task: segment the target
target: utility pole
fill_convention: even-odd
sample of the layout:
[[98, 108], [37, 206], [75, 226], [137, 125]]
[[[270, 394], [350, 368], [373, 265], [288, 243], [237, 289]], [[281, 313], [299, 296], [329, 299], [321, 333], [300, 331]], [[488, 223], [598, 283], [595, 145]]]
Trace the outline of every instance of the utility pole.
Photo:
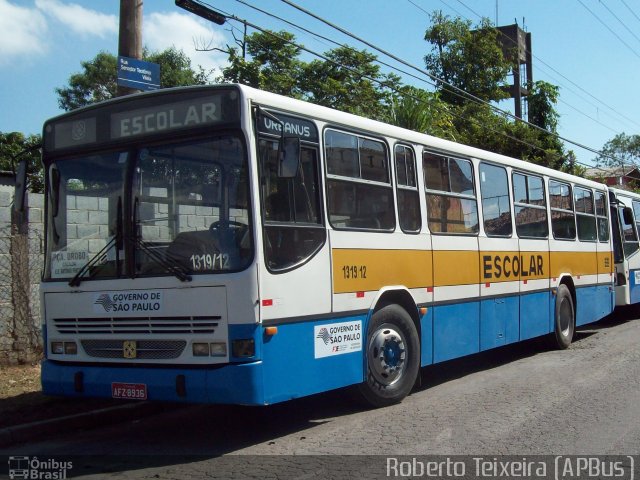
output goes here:
[[[120, 0], [120, 17], [119, 32], [118, 55], [142, 60], [142, 29], [143, 7], [143, 0]], [[128, 87], [117, 86], [117, 96], [123, 96], [139, 92], [140, 90]]]

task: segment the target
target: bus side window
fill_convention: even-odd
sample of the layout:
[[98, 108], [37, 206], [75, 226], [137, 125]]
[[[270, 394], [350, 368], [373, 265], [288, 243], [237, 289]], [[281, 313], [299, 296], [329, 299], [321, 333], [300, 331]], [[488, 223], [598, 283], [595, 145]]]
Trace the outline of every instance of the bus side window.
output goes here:
[[633, 200], [635, 201], [632, 201], [633, 212], [635, 220], [636, 225], [636, 229], [640, 234], [640, 202]]
[[422, 223], [421, 224], [420, 204], [416, 173], [415, 155], [412, 148], [402, 145], [396, 145], [395, 150], [395, 158], [397, 189], [397, 197], [400, 228], [407, 233], [419, 233]]
[[512, 235], [511, 206], [510, 208], [509, 190], [507, 173], [505, 168], [483, 163], [481, 163], [479, 168], [480, 178], [480, 185], [482, 206], [484, 227], [487, 236], [498, 236], [507, 237]]
[[595, 202], [597, 221], [597, 233], [599, 241], [605, 243], [609, 241], [609, 231], [608, 210], [606, 199], [606, 195], [604, 192], [596, 191], [595, 198]]
[[592, 191], [576, 186], [574, 190], [574, 194], [576, 217], [578, 239], [581, 241], [597, 241], [597, 231], [593, 195]]
[[477, 234], [479, 230], [477, 204], [474, 185], [472, 164], [469, 160], [452, 158], [425, 151], [423, 155], [423, 164], [427, 202], [428, 220], [429, 230], [434, 233], [465, 234]]
[[333, 228], [360, 229], [386, 231], [393, 231], [395, 227], [394, 197], [389, 166], [388, 152], [384, 142], [334, 130], [326, 130], [325, 135], [325, 143], [327, 178], [327, 188], [329, 219]]
[[564, 240], [574, 240], [576, 237], [576, 227], [573, 202], [571, 192], [571, 185], [553, 180], [549, 180], [549, 190], [551, 213], [551, 221], [553, 234], [554, 238]]
[[623, 249], [626, 257], [639, 250], [638, 239], [634, 222], [628, 222], [624, 213], [624, 209], [629, 207], [619, 206], [618, 209], [623, 242]]
[[319, 170], [317, 148], [303, 146], [301, 149], [300, 164], [296, 177], [284, 178], [278, 175], [278, 140], [261, 138], [259, 142], [260, 179], [266, 264], [271, 271], [283, 271], [301, 264], [314, 255], [325, 242], [326, 231], [323, 225], [319, 183]]
[[524, 238], [542, 238], [546, 239], [548, 236], [548, 227], [546, 203], [543, 178], [521, 173], [513, 173], [512, 179], [513, 187], [514, 204], [516, 231], [518, 236]]

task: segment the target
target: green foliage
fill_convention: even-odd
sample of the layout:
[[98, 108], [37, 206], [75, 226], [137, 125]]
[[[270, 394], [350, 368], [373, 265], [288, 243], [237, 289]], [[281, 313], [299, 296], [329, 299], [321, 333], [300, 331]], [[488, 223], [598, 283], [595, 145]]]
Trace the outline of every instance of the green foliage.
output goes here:
[[41, 135], [32, 135], [26, 136], [19, 132], [4, 133], [0, 131], [0, 170], [13, 172], [14, 174], [18, 162], [27, 159], [27, 174], [30, 191], [39, 193], [43, 191], [43, 171], [40, 159], [40, 152], [38, 148], [41, 144]]
[[299, 99], [300, 93], [298, 85], [302, 69], [302, 64], [298, 58], [301, 49], [293, 44], [295, 38], [293, 34], [285, 31], [278, 32], [255, 32], [247, 36], [245, 43], [245, 47], [250, 59], [243, 58], [238, 49], [230, 49], [229, 54], [229, 66], [223, 69], [221, 81], [239, 83]]
[[379, 65], [375, 64], [376, 56], [364, 50], [360, 51], [347, 47], [339, 47], [323, 54], [328, 60], [315, 60], [305, 65], [303, 71], [302, 84], [306, 87], [305, 98], [314, 103], [374, 119], [383, 119], [386, 115], [387, 109], [392, 99], [393, 92], [400, 86], [399, 77], [392, 74], [386, 75], [381, 74]]
[[245, 46], [249, 58], [243, 58], [238, 48], [229, 50], [229, 66], [223, 70], [221, 81], [236, 82], [295, 98], [305, 99], [314, 103], [352, 113], [378, 119], [385, 117], [395, 88], [399, 87], [399, 78], [394, 75], [383, 75], [375, 61], [377, 57], [369, 52], [356, 50], [349, 47], [338, 47], [325, 53], [326, 60], [314, 60], [306, 63], [300, 59], [301, 48], [295, 45], [295, 36], [287, 31], [268, 32], [254, 32], [246, 37]]
[[[507, 97], [505, 79], [512, 66], [504, 57], [498, 38], [498, 33], [489, 20], [483, 18], [473, 31], [470, 22], [458, 18], [452, 19], [439, 10], [430, 15], [432, 24], [426, 31], [423, 39], [432, 44], [432, 50], [424, 58], [427, 68], [432, 74], [454, 86], [486, 101], [496, 101]], [[440, 84], [436, 87], [441, 91], [442, 99], [453, 105], [461, 105], [468, 102], [458, 91]]]
[[606, 143], [601, 150], [602, 154], [598, 156], [595, 160], [598, 165], [611, 167], [624, 165], [627, 166], [632, 165], [640, 168], [640, 135], [628, 135], [624, 132], [617, 135]]
[[[563, 144], [555, 133], [560, 119], [555, 107], [559, 97], [559, 88], [546, 82], [536, 82], [529, 86], [528, 108], [530, 122], [551, 133], [531, 127], [522, 122], [511, 119], [491, 109], [488, 105], [463, 97], [461, 93], [441, 84], [437, 86], [442, 100], [448, 103], [454, 119], [453, 124], [456, 141], [560, 170], [579, 173], [573, 151], [565, 152]], [[486, 18], [473, 28], [471, 22], [457, 18], [453, 19], [436, 10], [431, 16], [432, 24], [425, 32], [425, 40], [432, 45], [431, 52], [425, 56], [425, 64], [430, 73], [486, 102], [497, 101], [507, 98], [506, 78], [513, 65], [504, 57], [498, 37], [499, 33]]]
[[555, 105], [559, 97], [559, 87], [543, 81], [538, 81], [529, 86], [529, 95], [527, 99], [529, 112], [529, 121], [537, 126], [556, 133], [559, 119], [559, 115], [555, 109]]
[[387, 122], [400, 127], [456, 141], [453, 117], [450, 112], [450, 106], [441, 100], [438, 94], [409, 86], [401, 87], [399, 93], [394, 96], [389, 108]]
[[55, 89], [59, 97], [58, 102], [60, 108], [67, 111], [111, 98], [115, 96], [117, 87], [116, 83], [117, 75], [117, 60], [115, 56], [106, 52], [100, 52], [93, 60], [82, 62], [81, 63], [84, 72], [72, 74], [69, 80], [69, 86]]
[[[58, 95], [58, 103], [61, 109], [68, 111], [115, 97], [117, 90], [117, 56], [107, 52], [100, 52], [95, 58], [89, 61], [81, 62], [83, 72], [70, 75], [68, 86], [54, 89]], [[190, 60], [185, 53], [172, 47], [161, 52], [149, 52], [145, 49], [143, 53], [143, 60], [160, 64], [161, 88], [190, 85], [206, 84], [210, 75], [200, 67], [198, 73], [192, 69]]]
[[198, 66], [198, 71], [193, 70], [190, 59], [184, 52], [173, 47], [160, 52], [150, 52], [145, 49], [143, 53], [143, 60], [160, 65], [160, 87], [165, 88], [182, 86], [201, 85], [206, 85], [209, 81], [209, 77], [212, 72], [206, 72], [202, 67]]

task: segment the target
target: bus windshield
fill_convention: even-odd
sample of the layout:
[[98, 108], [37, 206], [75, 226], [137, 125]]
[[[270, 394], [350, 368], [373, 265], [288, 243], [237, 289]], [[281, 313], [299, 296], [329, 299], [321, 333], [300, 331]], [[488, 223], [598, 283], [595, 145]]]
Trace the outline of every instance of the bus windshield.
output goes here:
[[145, 148], [140, 150], [135, 170], [133, 201], [136, 247], [135, 274], [161, 274], [165, 267], [156, 260], [158, 256], [173, 264], [177, 263], [185, 269], [194, 273], [209, 273], [240, 270], [246, 267], [252, 258], [252, 237], [250, 229], [247, 161], [243, 145], [237, 137], [228, 136], [215, 139]]
[[253, 257], [253, 240], [250, 223], [247, 157], [243, 143], [237, 136], [227, 135], [195, 140], [155, 145], [142, 145], [136, 149], [59, 160], [49, 166], [49, 226], [46, 279], [89, 278], [114, 278], [126, 276], [175, 275], [182, 279], [188, 278], [188, 274], [229, 272], [244, 269]]

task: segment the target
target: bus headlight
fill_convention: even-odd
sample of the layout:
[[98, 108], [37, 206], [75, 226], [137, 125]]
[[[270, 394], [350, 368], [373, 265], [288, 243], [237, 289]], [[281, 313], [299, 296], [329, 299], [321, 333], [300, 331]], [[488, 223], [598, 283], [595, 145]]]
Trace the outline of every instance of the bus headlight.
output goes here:
[[64, 354], [64, 343], [62, 342], [51, 342], [51, 353], [56, 354]]
[[193, 356], [197, 356], [200, 357], [205, 356], [209, 356], [209, 344], [207, 343], [194, 343], [192, 349], [193, 347]]
[[76, 355], [77, 353], [77, 346], [76, 342], [64, 342], [64, 353], [68, 355]]
[[214, 342], [216, 343], [211, 343], [211, 356], [218, 357], [226, 357], [227, 353], [227, 347], [225, 342]]
[[255, 355], [255, 344], [254, 339], [241, 339], [239, 340], [234, 340], [232, 344], [232, 353], [234, 357], [251, 357]]

